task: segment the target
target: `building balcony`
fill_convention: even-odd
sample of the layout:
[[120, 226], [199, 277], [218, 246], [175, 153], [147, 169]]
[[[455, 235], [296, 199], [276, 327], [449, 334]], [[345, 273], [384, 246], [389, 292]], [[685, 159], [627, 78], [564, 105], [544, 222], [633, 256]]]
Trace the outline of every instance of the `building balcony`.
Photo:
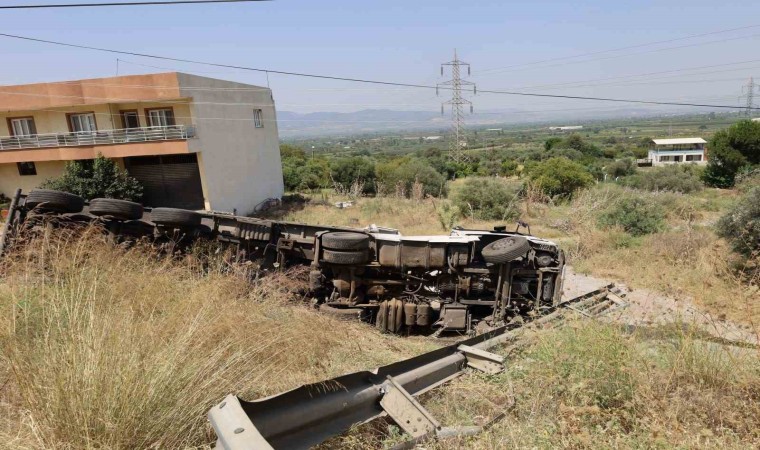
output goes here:
[[63, 147], [95, 146], [140, 143], [162, 141], [186, 140], [195, 137], [195, 126], [175, 125], [174, 126], [148, 127], [96, 131], [92, 132], [81, 132], [38, 134], [27, 136], [16, 136], [0, 137], [0, 151]]

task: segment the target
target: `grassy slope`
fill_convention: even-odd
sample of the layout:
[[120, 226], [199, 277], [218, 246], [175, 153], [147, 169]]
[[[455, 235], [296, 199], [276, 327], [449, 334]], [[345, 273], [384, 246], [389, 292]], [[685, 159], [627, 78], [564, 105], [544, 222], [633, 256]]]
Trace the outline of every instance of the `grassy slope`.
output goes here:
[[146, 256], [146, 249], [118, 250], [93, 234], [82, 238], [72, 235], [51, 240], [36, 238], [4, 268], [0, 287], [0, 442], [16, 448], [179, 448], [206, 445], [215, 440], [206, 422], [206, 411], [231, 391], [252, 399], [286, 390], [311, 382], [405, 358], [431, 348], [432, 343], [376, 334], [371, 326], [338, 322], [293, 301], [291, 276], [272, 278], [251, 286], [225, 264], [214, 265], [205, 272], [200, 270], [197, 257], [174, 261]]
[[[536, 330], [525, 338], [521, 347], [495, 350], [509, 358], [505, 373], [494, 376], [471, 373], [423, 396], [422, 403], [445, 426], [483, 425], [502, 414], [507, 414], [485, 432], [471, 437], [455, 438], [425, 445], [428, 449], [565, 448], [730, 448], [734, 449], [755, 448], [760, 444], [760, 358], [757, 351], [718, 346], [697, 340], [689, 333], [674, 329], [642, 330], [630, 335], [611, 325], [580, 320], [560, 329]], [[327, 443], [324, 448], [379, 448], [400, 442], [404, 438], [396, 426], [387, 422], [362, 426]]]

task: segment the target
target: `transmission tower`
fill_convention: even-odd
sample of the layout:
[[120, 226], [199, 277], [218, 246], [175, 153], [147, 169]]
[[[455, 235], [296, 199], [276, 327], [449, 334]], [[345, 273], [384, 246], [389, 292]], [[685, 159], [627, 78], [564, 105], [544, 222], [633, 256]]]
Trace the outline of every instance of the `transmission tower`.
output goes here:
[[441, 104], [441, 113], [444, 114], [444, 107], [451, 104], [452, 122], [452, 128], [453, 140], [450, 145], [449, 156], [453, 161], [458, 162], [465, 160], [466, 158], [462, 150], [467, 144], [464, 132], [464, 106], [469, 104], [471, 114], [473, 111], [473, 103], [463, 97], [462, 92], [462, 86], [472, 86], [474, 94], [478, 93], [475, 84], [461, 79], [461, 71], [463, 66], [467, 66], [467, 74], [470, 75], [470, 65], [458, 59], [457, 53], [455, 49], [454, 54], [454, 60], [441, 64], [441, 75], [444, 75], [444, 66], [451, 66], [452, 79], [448, 81], [438, 84], [436, 91], [438, 91], [441, 86], [452, 91], [452, 99]]
[[754, 82], [753, 77], [749, 77], [748, 84], [742, 87], [742, 91], [743, 95], [739, 97], [742, 98], [746, 97], [746, 104], [745, 115], [750, 116], [752, 115], [754, 107], [754, 95], [756, 86]]

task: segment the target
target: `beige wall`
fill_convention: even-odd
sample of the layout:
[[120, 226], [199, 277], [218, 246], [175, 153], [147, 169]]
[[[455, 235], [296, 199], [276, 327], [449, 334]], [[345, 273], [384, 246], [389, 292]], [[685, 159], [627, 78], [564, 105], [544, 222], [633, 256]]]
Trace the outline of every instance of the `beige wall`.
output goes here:
[[[205, 202], [208, 209], [231, 212], [236, 209], [239, 214], [248, 214], [261, 202], [269, 198], [280, 198], [284, 191], [279, 147], [279, 140], [274, 103], [271, 91], [265, 88], [179, 73], [178, 77], [181, 97], [193, 97], [192, 114], [195, 119], [198, 138], [189, 141], [190, 151], [199, 153], [199, 162], [202, 177]], [[253, 109], [263, 109], [264, 128], [255, 128], [253, 118]], [[212, 89], [191, 89], [200, 87]]]
[[43, 162], [35, 163], [37, 172], [37, 176], [20, 176], [16, 164], [0, 164], [0, 192], [9, 197], [14, 193], [16, 189], [21, 188], [25, 193], [37, 187], [44, 181], [50, 178], [54, 178], [60, 176], [65, 165], [64, 161], [51, 161], [49, 162]]

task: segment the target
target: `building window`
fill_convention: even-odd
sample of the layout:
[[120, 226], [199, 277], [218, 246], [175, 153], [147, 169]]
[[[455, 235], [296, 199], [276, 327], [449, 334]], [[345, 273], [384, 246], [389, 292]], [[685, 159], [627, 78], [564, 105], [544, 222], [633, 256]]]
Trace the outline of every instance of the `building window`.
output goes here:
[[686, 155], [685, 157], [685, 161], [690, 162], [697, 162], [702, 161], [702, 155]]
[[254, 123], [256, 128], [263, 128], [264, 124], [263, 123], [263, 114], [261, 109], [255, 109], [253, 110], [254, 116]]
[[36, 167], [34, 162], [18, 162], [17, 165], [19, 175], [24, 176], [32, 176], [37, 175]]
[[72, 132], [93, 132], [97, 131], [97, 127], [94, 113], [83, 113], [81, 114], [73, 114], [69, 115], [70, 128]]
[[135, 111], [123, 111], [121, 112], [123, 128], [127, 129], [138, 128], [140, 127], [138, 111], [134, 110]]
[[34, 121], [34, 119], [30, 117], [23, 118], [9, 118], [10, 129], [12, 136], [19, 137], [26, 137], [38, 134], [37, 133]]
[[167, 127], [175, 125], [175, 120], [174, 116], [173, 109], [169, 108], [164, 108], [160, 109], [154, 109], [146, 110], [150, 127]]

